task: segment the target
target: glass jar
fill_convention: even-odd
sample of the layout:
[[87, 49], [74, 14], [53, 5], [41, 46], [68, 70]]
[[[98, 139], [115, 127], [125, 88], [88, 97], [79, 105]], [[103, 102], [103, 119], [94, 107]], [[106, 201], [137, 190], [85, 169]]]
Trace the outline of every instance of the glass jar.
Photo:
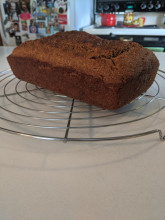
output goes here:
[[127, 25], [132, 25], [133, 23], [133, 19], [134, 13], [133, 15], [133, 10], [126, 10], [124, 16], [123, 24], [129, 26]]

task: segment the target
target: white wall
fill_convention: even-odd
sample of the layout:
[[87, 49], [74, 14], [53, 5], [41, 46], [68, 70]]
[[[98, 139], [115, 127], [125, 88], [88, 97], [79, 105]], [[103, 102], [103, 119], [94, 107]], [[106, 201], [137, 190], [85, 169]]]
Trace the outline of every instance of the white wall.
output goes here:
[[87, 26], [91, 24], [93, 20], [93, 0], [68, 0], [68, 25], [67, 29], [72, 30], [78, 30], [83, 27]]
[[80, 29], [78, 28], [83, 27], [91, 24], [93, 15], [93, 0], [75, 0], [75, 12], [77, 13], [75, 17], [75, 23], [76, 29]]

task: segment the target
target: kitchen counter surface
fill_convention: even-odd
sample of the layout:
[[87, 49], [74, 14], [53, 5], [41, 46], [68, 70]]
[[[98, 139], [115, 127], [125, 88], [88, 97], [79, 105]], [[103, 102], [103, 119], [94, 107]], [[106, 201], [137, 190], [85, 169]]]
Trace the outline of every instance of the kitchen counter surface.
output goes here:
[[[70, 142], [66, 143], [58, 141], [49, 141], [27, 138], [29, 137], [18, 136], [0, 131], [0, 220], [59, 220], [101, 220], [107, 220], [111, 219], [116, 220], [165, 220], [165, 141], [160, 141], [158, 134], [151, 135], [127, 140], [100, 142]], [[6, 57], [13, 49], [13, 47], [0, 47], [0, 72], [9, 68]], [[155, 123], [156, 128], [162, 127], [163, 134], [165, 132], [165, 110], [164, 110], [150, 118], [151, 126]], [[160, 62], [160, 69], [165, 71], [165, 53], [155, 53]]]
[[160, 26], [159, 28], [131, 28], [123, 27], [125, 28], [111, 27], [96, 27], [96, 29], [94, 25], [93, 25], [83, 28], [83, 31], [87, 32], [91, 34], [98, 35], [111, 35], [109, 34], [116, 35], [144, 35], [145, 32], [145, 36], [165, 36], [165, 30], [164, 26]]

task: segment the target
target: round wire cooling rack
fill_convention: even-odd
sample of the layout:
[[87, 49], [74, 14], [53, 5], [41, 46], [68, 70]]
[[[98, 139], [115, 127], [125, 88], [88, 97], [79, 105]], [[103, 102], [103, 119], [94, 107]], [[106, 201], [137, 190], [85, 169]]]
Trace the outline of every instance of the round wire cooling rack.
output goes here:
[[165, 88], [163, 92], [163, 85], [165, 81], [165, 72], [160, 70], [151, 88], [144, 94], [137, 98], [129, 104], [117, 111], [113, 111], [103, 110], [59, 94], [55, 93], [25, 82], [18, 80], [9, 69], [4, 71], [0, 72], [0, 89], [1, 93], [0, 98], [0, 130], [10, 133], [27, 137], [37, 138], [37, 139], [66, 141], [107, 141], [134, 138], [150, 135], [158, 133], [161, 141], [165, 140], [165, 135], [163, 135], [164, 128], [156, 128], [158, 119], [157, 115], [165, 109]]

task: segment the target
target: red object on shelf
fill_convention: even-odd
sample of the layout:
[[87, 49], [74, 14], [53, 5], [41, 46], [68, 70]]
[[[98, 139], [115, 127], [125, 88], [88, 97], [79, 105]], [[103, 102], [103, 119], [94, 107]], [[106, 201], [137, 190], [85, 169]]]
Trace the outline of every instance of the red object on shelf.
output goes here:
[[101, 22], [102, 26], [114, 26], [116, 22], [116, 18], [114, 14], [104, 14], [100, 13], [101, 18]]

